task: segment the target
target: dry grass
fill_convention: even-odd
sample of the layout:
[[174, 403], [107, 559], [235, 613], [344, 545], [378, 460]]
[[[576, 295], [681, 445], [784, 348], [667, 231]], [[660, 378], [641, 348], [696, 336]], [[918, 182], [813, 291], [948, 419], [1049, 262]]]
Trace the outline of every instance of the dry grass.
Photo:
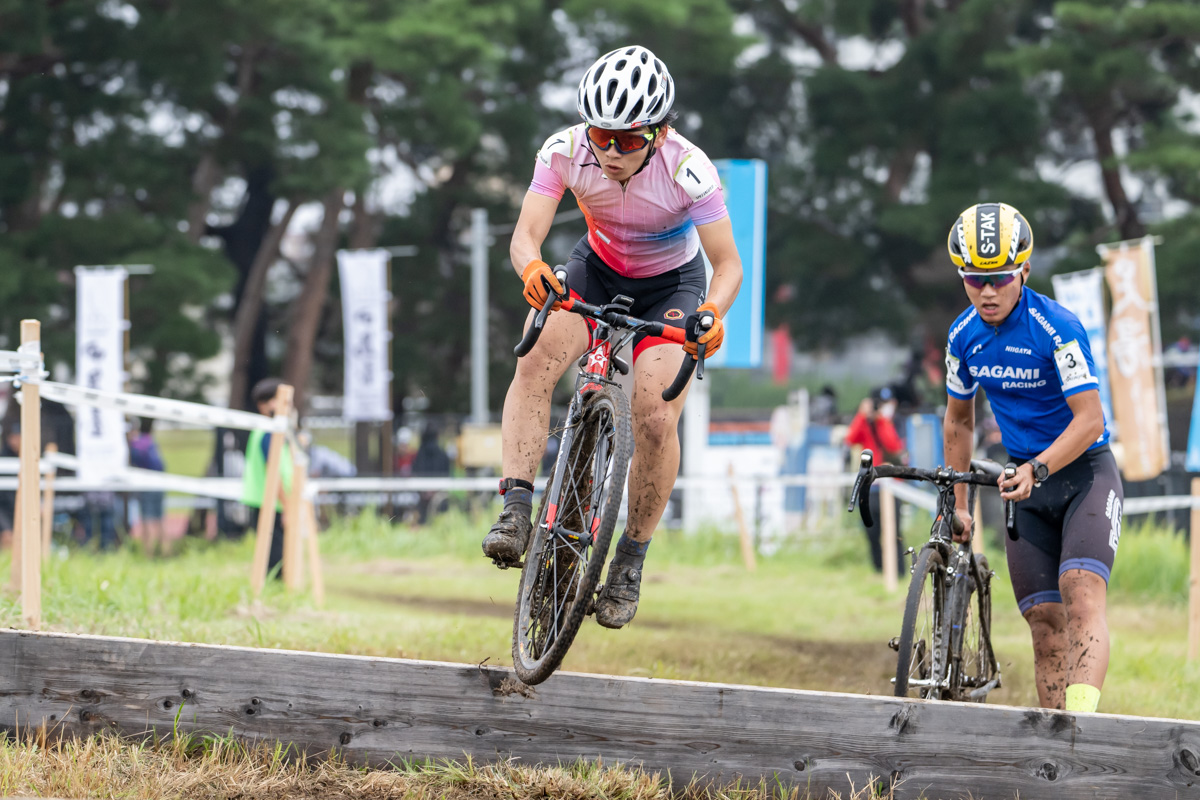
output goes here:
[[674, 800], [880, 800], [892, 800], [892, 793], [869, 787], [813, 796], [802, 789], [762, 782], [716, 786], [691, 783], [673, 790], [668, 775], [589, 762], [537, 769], [512, 762], [482, 765], [472, 762], [397, 762], [392, 769], [372, 769], [351, 764], [338, 757], [315, 759], [293, 754], [279, 745], [245, 745], [231, 738], [185, 736], [157, 741], [133, 741], [106, 734], [86, 739], [49, 739], [42, 735], [0, 741], [0, 797], [83, 798], [128, 798], [132, 800], [279, 800], [305, 798], [328, 800], [436, 800]]

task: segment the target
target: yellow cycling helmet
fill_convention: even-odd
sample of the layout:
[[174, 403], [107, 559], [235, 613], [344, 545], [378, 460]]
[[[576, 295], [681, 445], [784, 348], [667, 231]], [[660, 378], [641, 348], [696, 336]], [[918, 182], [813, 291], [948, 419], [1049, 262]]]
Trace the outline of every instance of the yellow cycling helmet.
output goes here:
[[1018, 210], [1004, 203], [980, 203], [972, 206], [962, 212], [950, 230], [947, 245], [951, 259], [958, 268], [973, 267], [979, 269], [1011, 268], [1025, 263], [1030, 257], [1033, 247], [1033, 235], [1028, 222]]

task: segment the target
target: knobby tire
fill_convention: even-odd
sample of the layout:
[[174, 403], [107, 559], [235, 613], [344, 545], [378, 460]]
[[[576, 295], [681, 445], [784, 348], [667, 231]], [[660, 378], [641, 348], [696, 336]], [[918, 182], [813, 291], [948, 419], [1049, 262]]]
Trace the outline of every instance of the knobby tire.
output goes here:
[[997, 677], [998, 669], [990, 637], [991, 612], [990, 569], [985, 555], [972, 555], [972, 565], [968, 574], [959, 579], [960, 591], [970, 592], [967, 602], [963, 604], [963, 619], [954, 621], [961, 626], [962, 635], [955, 637], [952, 683], [950, 700], [986, 702], [986, 695], [974, 699], [970, 696], [972, 691], [982, 687]]
[[[567, 470], [558, 494], [553, 492], [553, 472], [543, 496], [523, 566], [515, 614], [512, 653], [517, 676], [529, 686], [545, 681], [560, 665], [592, 604], [618, 517], [633, 444], [630, 406], [623, 392], [607, 385], [588, 394], [579, 420], [554, 468]], [[558, 508], [553, 526], [545, 525], [550, 507]]]
[[909, 687], [911, 679], [940, 680], [945, 674], [949, 649], [945, 627], [945, 563], [937, 549], [927, 546], [918, 553], [907, 595], [901, 635], [899, 641], [895, 691], [897, 697], [941, 698], [941, 688], [922, 686]]

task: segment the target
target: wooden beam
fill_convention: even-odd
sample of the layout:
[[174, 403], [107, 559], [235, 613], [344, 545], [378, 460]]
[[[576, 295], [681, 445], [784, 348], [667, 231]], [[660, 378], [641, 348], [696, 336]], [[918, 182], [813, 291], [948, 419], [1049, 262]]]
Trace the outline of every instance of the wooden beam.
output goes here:
[[284, 536], [282, 558], [282, 577], [286, 588], [291, 591], [297, 591], [302, 587], [303, 579], [302, 564], [300, 508], [306, 481], [307, 467], [307, 459], [297, 458], [303, 454], [292, 452], [283, 456], [292, 458], [292, 485], [285, 495], [284, 506]]
[[879, 491], [881, 560], [885, 592], [894, 593], [898, 587], [898, 548], [897, 543], [898, 521], [896, 517], [896, 506], [895, 495], [889, 482], [885, 480], [881, 482]]
[[750, 572], [756, 571], [756, 558], [753, 541], [741, 506], [734, 468], [731, 462], [728, 467], [727, 474], [729, 478], [735, 517], [739, 533], [740, 550], [745, 568]]
[[[21, 431], [19, 462], [20, 476], [18, 491], [20, 498], [19, 530], [14, 535], [21, 540], [20, 573], [20, 594], [24, 624], [31, 629], [41, 628], [41, 542], [42, 536], [41, 519], [40, 476], [41, 441], [40, 390], [38, 383], [23, 383], [21, 387], [22, 401], [20, 413]], [[40, 323], [36, 320], [22, 320], [20, 330], [22, 350], [37, 347], [40, 359]]]
[[318, 539], [319, 525], [312, 500], [303, 497], [301, 504], [302, 510], [301, 514], [302, 534], [305, 538], [308, 560], [312, 583], [312, 589], [315, 605], [319, 609], [324, 607], [325, 591]]
[[[42, 492], [42, 555], [43, 561], [49, 558], [52, 553], [52, 540], [54, 509], [56, 467], [44, 476], [44, 484]], [[58, 445], [53, 441], [44, 446], [44, 453], [58, 453]]]
[[[1200, 507], [1195, 506], [1191, 509], [1190, 522], [1190, 572], [1188, 648], [1187, 661], [1194, 661], [1200, 657]], [[1200, 478], [1193, 478], [1191, 484], [1191, 494], [1194, 501], [1200, 501]]]
[[398, 758], [497, 761], [512, 758], [529, 765], [571, 763], [580, 759], [639, 765], [686, 784], [694, 775], [721, 781], [766, 779], [822, 796], [879, 781], [885, 788], [898, 781], [894, 797], [1004, 797], [1076, 799], [1196, 796], [1200, 782], [1200, 722], [663, 680], [560, 673], [534, 688], [521, 685], [508, 668], [4, 630], [0, 632], [0, 728], [48, 726], [65, 733], [87, 735], [102, 730], [170, 736], [177, 720], [180, 731], [289, 742], [313, 756], [336, 749], [355, 762], [383, 765]]
[[[276, 513], [276, 507], [280, 494], [280, 464], [285, 435], [279, 431], [271, 434], [264, 485], [264, 493], [257, 524], [255, 548], [252, 565], [251, 588], [254, 597], [258, 597], [261, 593], [265, 583]], [[293, 387], [283, 384], [278, 387], [275, 397], [274, 412], [275, 417], [287, 418], [290, 414]]]

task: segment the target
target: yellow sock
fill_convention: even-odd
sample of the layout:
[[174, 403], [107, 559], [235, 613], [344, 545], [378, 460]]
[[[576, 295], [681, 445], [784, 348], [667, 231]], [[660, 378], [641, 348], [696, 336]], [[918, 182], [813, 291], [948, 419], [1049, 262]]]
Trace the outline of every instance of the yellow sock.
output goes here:
[[1066, 687], [1065, 710], [1070, 711], [1092, 712], [1096, 711], [1101, 693], [1099, 689], [1087, 684], [1073, 684]]

